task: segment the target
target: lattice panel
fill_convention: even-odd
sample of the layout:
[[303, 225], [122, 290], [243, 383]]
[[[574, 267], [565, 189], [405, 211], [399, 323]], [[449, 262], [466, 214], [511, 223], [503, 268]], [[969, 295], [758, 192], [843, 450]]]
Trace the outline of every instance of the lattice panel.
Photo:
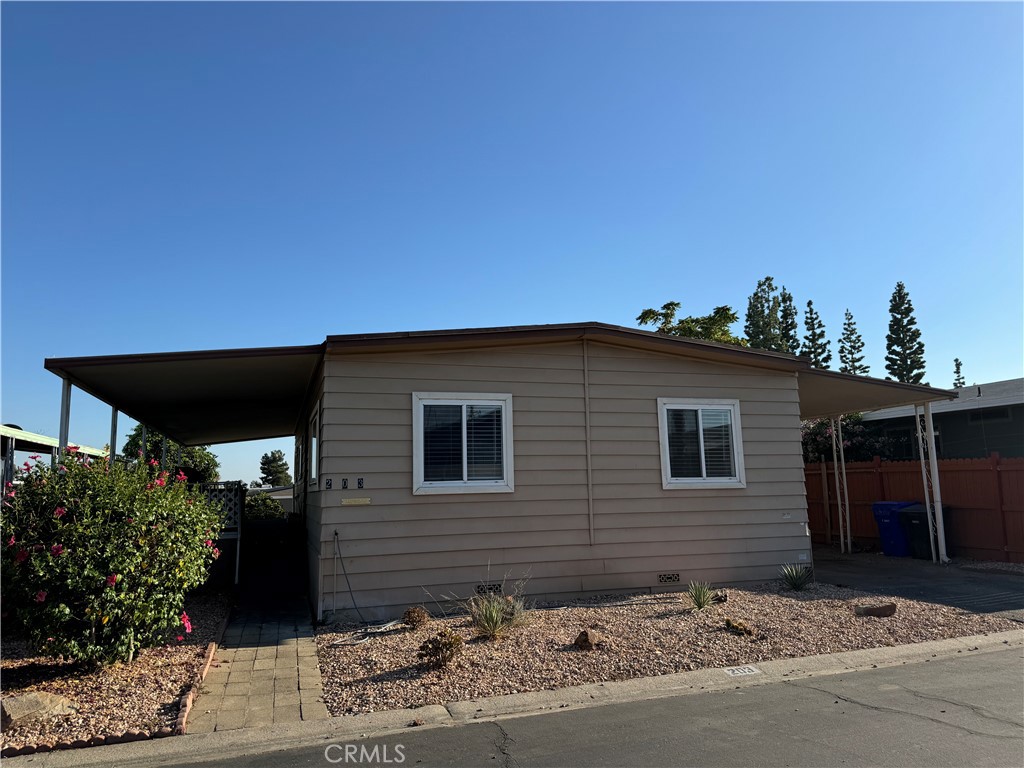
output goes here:
[[221, 503], [222, 527], [223, 531], [239, 528], [241, 518], [244, 507], [246, 492], [245, 486], [238, 482], [204, 483], [203, 490], [208, 500]]

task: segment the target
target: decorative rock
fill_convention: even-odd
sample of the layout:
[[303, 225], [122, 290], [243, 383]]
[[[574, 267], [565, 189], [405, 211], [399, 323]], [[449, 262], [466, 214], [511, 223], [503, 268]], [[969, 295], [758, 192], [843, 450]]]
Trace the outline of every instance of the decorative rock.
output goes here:
[[573, 644], [579, 649], [584, 650], [593, 650], [600, 645], [604, 643], [604, 638], [599, 635], [594, 629], [585, 629], [579, 633]]
[[54, 748], [56, 750], [67, 750], [72, 748], [73, 746], [72, 742], [66, 741], [61, 741], [56, 744]]
[[145, 740], [150, 737], [147, 733], [140, 731], [127, 731], [122, 738], [122, 743], [127, 743]]
[[171, 736], [173, 733], [173, 729], [167, 726], [163, 726], [156, 731], [154, 735], [155, 737], [162, 738]]
[[88, 742], [89, 746], [101, 746], [106, 744], [106, 736], [93, 736]]
[[863, 606], [854, 606], [854, 614], [858, 616], [891, 617], [895, 614], [897, 607], [895, 603], [887, 603], [883, 604]]
[[78, 709], [71, 701], [60, 695], [44, 692], [31, 692], [24, 694], [4, 697], [0, 709], [2, 713], [2, 724], [5, 729], [12, 724], [37, 718], [77, 713]]
[[78, 749], [85, 748], [90, 746], [90, 742], [84, 739], [77, 739], [72, 741], [70, 745], [70, 749]]
[[14, 747], [10, 746], [4, 748], [0, 753], [0, 757], [6, 758], [18, 756], [18, 755], [22, 754], [22, 747]]
[[106, 744], [119, 744], [124, 742], [124, 734], [120, 734], [118, 735], [108, 735], [106, 739]]
[[728, 598], [728, 594], [724, 591], [719, 591], [712, 595], [711, 602], [714, 603], [723, 603], [727, 602]]
[[48, 752], [53, 751], [54, 747], [53, 743], [47, 742], [42, 742], [36, 745], [36, 753], [44, 753]]

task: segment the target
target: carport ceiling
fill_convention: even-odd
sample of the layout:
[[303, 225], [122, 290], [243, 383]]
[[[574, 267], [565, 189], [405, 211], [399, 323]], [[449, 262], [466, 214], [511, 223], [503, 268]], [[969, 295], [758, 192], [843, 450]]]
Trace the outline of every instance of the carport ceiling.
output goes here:
[[323, 345], [78, 358], [47, 359], [44, 367], [138, 421], [186, 445], [215, 444], [294, 435], [314, 375], [323, 357]]

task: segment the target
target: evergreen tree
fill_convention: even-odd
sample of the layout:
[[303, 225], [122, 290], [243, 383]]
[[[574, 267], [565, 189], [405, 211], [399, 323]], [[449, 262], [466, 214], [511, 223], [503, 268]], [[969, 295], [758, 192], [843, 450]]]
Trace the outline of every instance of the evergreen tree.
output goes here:
[[795, 307], [792, 294], [783, 286], [780, 295], [780, 334], [782, 346], [782, 350], [794, 355], [799, 353], [800, 343], [798, 332], [798, 313]]
[[733, 334], [729, 327], [738, 320], [738, 314], [728, 306], [717, 306], [710, 314], [703, 316], [688, 316], [676, 321], [676, 315], [681, 305], [677, 302], [668, 302], [659, 310], [649, 308], [642, 311], [635, 320], [641, 325], [656, 325], [658, 333], [745, 346], [746, 342]]
[[799, 354], [809, 357], [812, 366], [816, 368], [828, 368], [832, 357], [830, 349], [830, 343], [825, 337], [825, 325], [813, 307], [813, 302], [808, 300], [805, 315], [805, 327], [807, 332], [804, 337], [804, 342]]
[[[137, 424], [127, 438], [122, 450], [123, 455], [130, 461], [138, 459], [146, 461], [160, 461], [164, 455], [164, 468], [172, 473], [180, 469], [188, 478], [188, 482], [203, 483], [218, 481], [220, 462], [207, 446], [195, 446], [183, 447], [173, 440], [167, 439], [166, 454], [162, 453], [164, 436], [154, 430], [146, 430], [146, 446], [142, 447], [142, 438], [143, 426]], [[178, 463], [179, 451], [181, 459]]]
[[779, 351], [786, 351], [783, 346], [780, 315], [781, 301], [772, 277], [768, 276], [758, 282], [753, 294], [749, 297], [744, 329], [748, 345], [752, 348]]
[[863, 363], [864, 357], [863, 353], [864, 343], [855, 323], [852, 313], [847, 309], [844, 316], [843, 330], [839, 345], [840, 372], [857, 375], [867, 375], [870, 370], [869, 366]]
[[886, 370], [890, 375], [886, 377], [905, 383], [921, 384], [925, 371], [924, 347], [914, 314], [913, 306], [903, 282], [898, 282], [890, 300], [890, 312], [889, 331], [886, 337]]
[[958, 358], [954, 358], [954, 377], [953, 388], [961, 388], [966, 386], [964, 378], [962, 374], [962, 361]]
[[274, 450], [263, 455], [260, 460], [260, 479], [263, 484], [278, 487], [292, 484], [288, 466], [283, 450]]

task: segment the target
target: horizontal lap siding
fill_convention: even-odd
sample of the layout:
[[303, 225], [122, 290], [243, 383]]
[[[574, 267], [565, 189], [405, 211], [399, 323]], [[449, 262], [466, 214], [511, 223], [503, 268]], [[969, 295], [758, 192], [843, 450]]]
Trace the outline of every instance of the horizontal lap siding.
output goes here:
[[[508, 350], [348, 355], [327, 359], [323, 414], [324, 430], [322, 476], [334, 478], [334, 490], [321, 493], [322, 515], [321, 544], [323, 587], [330, 592], [336, 579], [332, 536], [337, 529], [345, 566], [362, 611], [386, 617], [405, 605], [449, 593], [468, 594], [476, 583], [530, 575], [529, 592], [536, 595], [658, 587], [657, 572], [680, 572], [682, 580], [750, 581], [772, 577], [780, 564], [808, 551], [796, 381], [792, 375], [701, 362], [591, 343], [589, 347], [590, 409], [594, 523], [593, 544], [589, 529], [582, 345], [574, 343], [524, 346]], [[413, 391], [513, 393], [515, 493], [413, 496], [411, 395]], [[661, 485], [657, 397], [740, 399], [747, 483], [744, 489], [665, 491]], [[370, 506], [341, 506], [345, 497], [370, 497]], [[337, 608], [351, 606], [348, 595], [339, 591]], [[353, 490], [357, 476], [366, 478], [364, 490]], [[342, 477], [349, 478], [350, 490], [340, 491]]]

